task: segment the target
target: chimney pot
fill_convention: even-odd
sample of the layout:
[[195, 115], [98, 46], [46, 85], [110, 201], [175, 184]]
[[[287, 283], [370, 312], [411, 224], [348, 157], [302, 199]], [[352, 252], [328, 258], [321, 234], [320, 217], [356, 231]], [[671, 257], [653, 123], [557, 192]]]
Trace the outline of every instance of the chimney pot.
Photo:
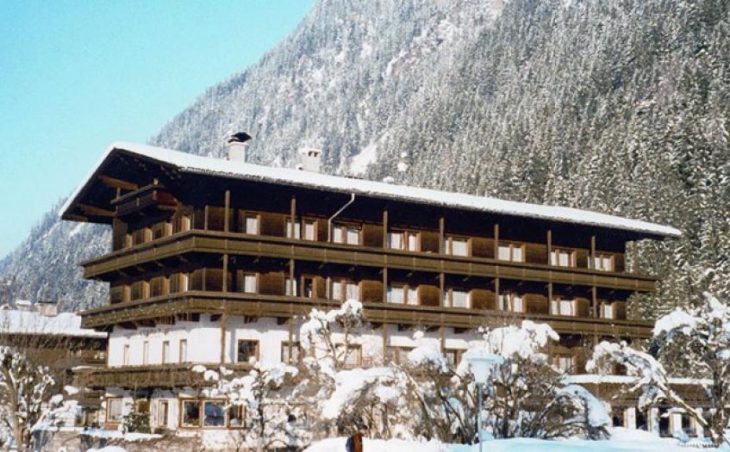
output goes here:
[[246, 162], [247, 158], [247, 150], [249, 142], [252, 137], [248, 134], [244, 132], [239, 132], [237, 133], [231, 134], [227, 140], [228, 154], [228, 160], [242, 162]]

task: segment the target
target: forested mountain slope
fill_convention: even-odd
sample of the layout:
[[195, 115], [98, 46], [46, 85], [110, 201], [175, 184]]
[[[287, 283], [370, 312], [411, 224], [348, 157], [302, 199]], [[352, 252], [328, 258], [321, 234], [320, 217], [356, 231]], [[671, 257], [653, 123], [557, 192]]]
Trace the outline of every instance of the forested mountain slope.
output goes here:
[[[191, 152], [222, 156], [227, 132], [244, 130], [253, 135], [252, 160], [273, 165], [291, 166], [298, 147], [313, 146], [323, 149], [328, 173], [358, 172], [369, 178], [393, 177], [398, 182], [541, 203], [562, 204], [670, 224], [686, 232], [681, 240], [641, 246], [640, 267], [665, 277], [659, 296], [636, 305], [644, 315], [692, 301], [705, 288], [727, 295], [730, 290], [730, 152], [728, 141], [730, 98], [730, 2], [715, 0], [560, 1], [514, 0], [396, 1], [321, 0], [289, 38], [249, 69], [208, 90], [150, 141], [155, 144]], [[12, 282], [5, 289], [6, 297], [63, 298], [67, 309], [104, 302], [102, 287], [81, 281], [73, 262], [101, 253], [108, 239], [98, 229], [60, 223], [50, 215], [21, 247], [0, 263], [0, 274]]]

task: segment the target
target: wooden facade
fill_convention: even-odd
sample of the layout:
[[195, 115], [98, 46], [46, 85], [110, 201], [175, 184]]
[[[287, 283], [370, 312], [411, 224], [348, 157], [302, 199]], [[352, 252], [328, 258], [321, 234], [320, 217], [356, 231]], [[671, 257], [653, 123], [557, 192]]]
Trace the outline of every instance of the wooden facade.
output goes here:
[[[111, 252], [83, 263], [85, 277], [110, 283], [110, 304], [83, 312], [83, 326], [110, 331], [115, 325], [129, 328], [174, 322], [179, 315], [206, 314], [287, 319], [307, 313], [313, 307], [336, 306], [346, 297], [355, 297], [364, 303], [366, 317], [371, 323], [463, 329], [530, 319], [551, 324], [557, 332], [591, 342], [603, 337], [630, 339], [650, 337], [652, 322], [626, 318], [626, 305], [633, 294], [654, 292], [657, 278], [641, 273], [635, 264], [626, 260], [627, 243], [647, 239], [663, 239], [660, 234], [619, 228], [541, 219], [526, 215], [486, 212], [373, 195], [363, 195], [303, 185], [294, 180], [273, 182], [194, 171], [123, 149], [115, 149], [65, 208], [64, 219], [110, 224], [113, 232]], [[128, 370], [133, 374], [112, 372], [99, 377], [105, 386], [136, 375], [150, 379], [145, 370]], [[165, 381], [176, 384], [190, 378], [182, 369], [170, 368]]]

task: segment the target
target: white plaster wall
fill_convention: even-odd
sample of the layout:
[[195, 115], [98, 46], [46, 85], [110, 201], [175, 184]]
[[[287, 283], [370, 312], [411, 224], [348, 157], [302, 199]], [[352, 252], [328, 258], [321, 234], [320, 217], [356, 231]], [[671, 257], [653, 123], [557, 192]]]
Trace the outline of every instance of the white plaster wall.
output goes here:
[[[226, 351], [225, 362], [234, 364], [237, 360], [237, 342], [240, 340], [259, 340], [260, 362], [265, 365], [275, 364], [281, 362], [281, 350], [282, 342], [289, 342], [289, 324], [277, 325], [276, 319], [272, 318], [260, 318], [254, 322], [244, 322], [243, 317], [229, 317], [226, 323]], [[293, 328], [293, 341], [298, 341], [298, 328]]]
[[180, 340], [187, 340], [187, 362], [194, 363], [214, 363], [220, 361], [220, 321], [210, 321], [210, 316], [202, 315], [199, 322], [178, 321], [175, 325], [162, 325], [152, 328], [141, 327], [135, 330], [131, 330], [115, 327], [109, 337], [109, 367], [123, 366], [124, 346], [130, 345], [128, 366], [143, 365], [143, 352], [144, 342], [148, 341], [148, 365], [157, 365], [162, 364], [162, 347], [164, 341], [169, 341], [170, 345], [169, 363], [175, 363], [180, 362]]

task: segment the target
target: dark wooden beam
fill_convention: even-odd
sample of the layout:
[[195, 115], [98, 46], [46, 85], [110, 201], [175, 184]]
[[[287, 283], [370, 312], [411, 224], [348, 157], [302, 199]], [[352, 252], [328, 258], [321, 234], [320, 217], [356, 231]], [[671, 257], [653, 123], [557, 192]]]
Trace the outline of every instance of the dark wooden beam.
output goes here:
[[136, 190], [139, 188], [138, 184], [112, 177], [104, 175], [99, 175], [98, 177], [101, 182], [105, 185], [109, 187], [121, 189], [126, 190]]

